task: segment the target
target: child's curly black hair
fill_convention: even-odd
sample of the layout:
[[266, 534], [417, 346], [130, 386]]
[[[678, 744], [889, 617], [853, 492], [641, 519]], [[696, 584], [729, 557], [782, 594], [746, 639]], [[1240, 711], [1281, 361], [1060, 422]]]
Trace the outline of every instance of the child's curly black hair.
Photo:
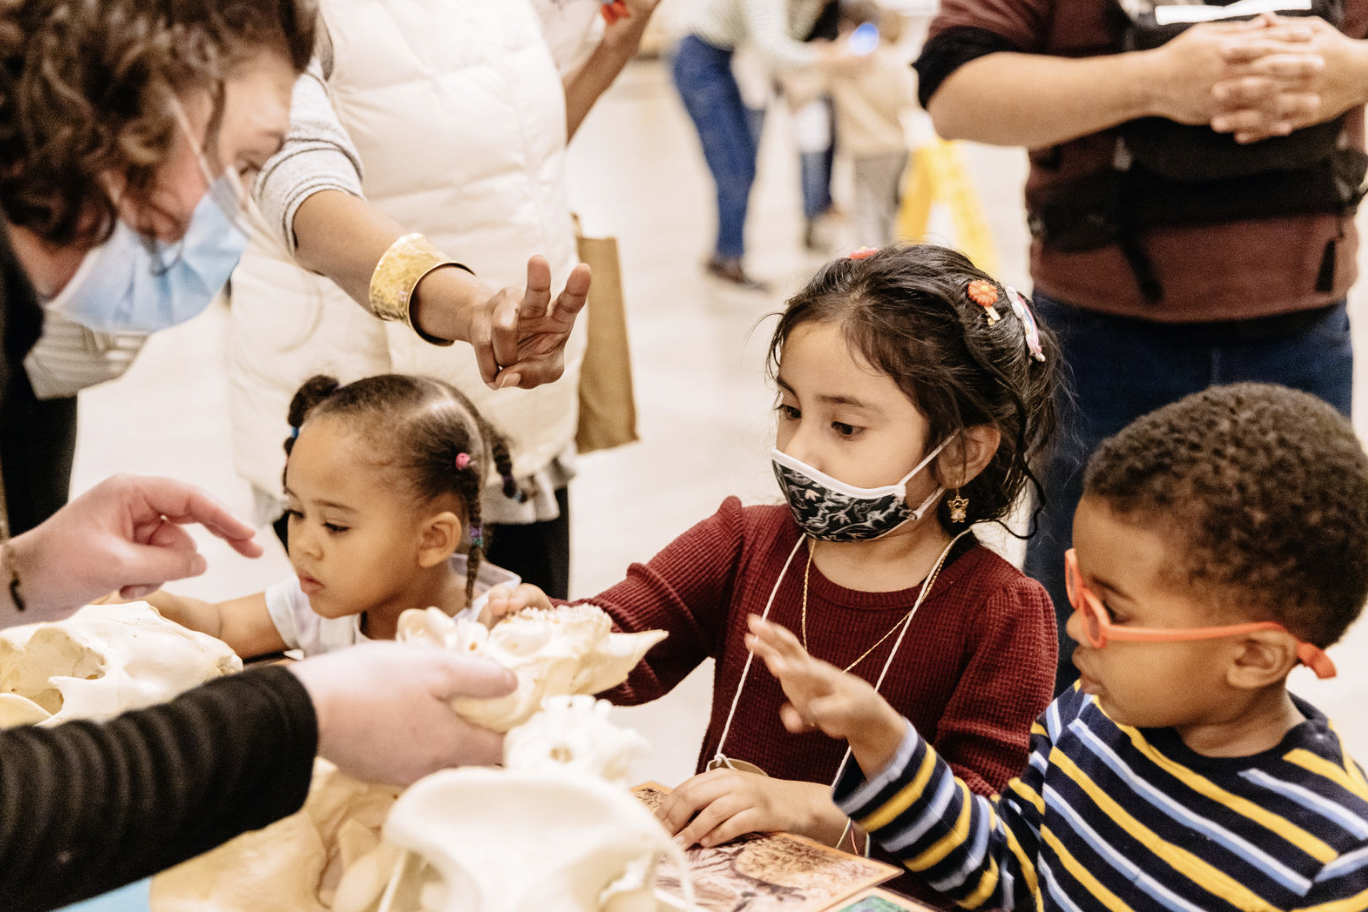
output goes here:
[[[481, 525], [481, 497], [485, 479], [486, 449], [502, 479], [503, 494], [514, 499], [522, 494], [512, 474], [512, 464], [506, 440], [479, 413], [467, 397], [449, 384], [431, 378], [394, 374], [367, 377], [344, 386], [331, 376], [317, 375], [304, 382], [291, 400], [287, 417], [294, 433], [283, 442], [288, 458], [299, 430], [309, 420], [325, 416], [344, 417], [354, 429], [376, 443], [369, 452], [379, 468], [392, 470], [398, 483], [406, 487], [416, 503], [423, 504], [452, 493], [462, 506], [470, 542], [467, 567], [467, 601], [472, 601], [481, 558], [489, 543]], [[457, 464], [461, 453], [468, 457], [463, 468]]]
[[[985, 469], [961, 490], [969, 502], [965, 521], [954, 524], [944, 499], [936, 509], [946, 529], [960, 529], [977, 522], [1005, 520], [1029, 481], [1036, 489], [1037, 512], [1044, 496], [1031, 466], [1052, 438], [1056, 423], [1056, 394], [1060, 379], [1058, 347], [1050, 329], [1038, 324], [1043, 361], [1028, 349], [1024, 326], [1013, 311], [1007, 290], [958, 251], [934, 245], [892, 245], [863, 258], [846, 257], [829, 262], [800, 292], [790, 298], [770, 342], [769, 371], [775, 375], [784, 343], [798, 326], [813, 322], [837, 324], [853, 348], [876, 369], [892, 378], [929, 422], [928, 451], [962, 428], [988, 424], [1001, 432], [1000, 446]], [[995, 321], [990, 322], [986, 309], [968, 296], [972, 282], [988, 282], [996, 296]]]
[[1300, 638], [1323, 648], [1335, 642], [1358, 616], [1368, 596], [1368, 460], [1348, 420], [1315, 396], [1274, 385], [1247, 383], [1206, 389], [1140, 418], [1102, 444], [1089, 463], [1083, 496], [1099, 498], [1121, 518], [1161, 530], [1175, 541], [1170, 550], [1175, 578], [1218, 610], [1281, 623]]

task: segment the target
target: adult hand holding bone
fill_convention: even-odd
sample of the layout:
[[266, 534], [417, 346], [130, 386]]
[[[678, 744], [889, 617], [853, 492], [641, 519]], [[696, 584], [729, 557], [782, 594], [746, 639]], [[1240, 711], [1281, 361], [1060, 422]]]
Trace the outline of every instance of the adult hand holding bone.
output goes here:
[[465, 657], [432, 646], [392, 643], [372, 643], [314, 657], [289, 666], [308, 691], [318, 720], [318, 753], [348, 774], [367, 781], [405, 785], [446, 766], [495, 764], [502, 760], [503, 736], [468, 723], [449, 707], [451, 697], [495, 698], [511, 693], [518, 681], [513, 674], [492, 661]]

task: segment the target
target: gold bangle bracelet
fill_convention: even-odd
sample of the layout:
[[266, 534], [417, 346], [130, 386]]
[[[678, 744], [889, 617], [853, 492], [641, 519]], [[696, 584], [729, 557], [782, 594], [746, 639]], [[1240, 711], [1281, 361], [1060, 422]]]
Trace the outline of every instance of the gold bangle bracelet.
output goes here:
[[468, 268], [443, 254], [421, 233], [412, 233], [399, 238], [388, 248], [374, 268], [369, 285], [368, 298], [373, 313], [382, 320], [402, 322], [423, 339], [432, 344], [446, 346], [453, 344], [452, 340], [443, 339], [422, 331], [412, 321], [411, 309], [413, 296], [420, 281], [435, 269], [449, 265], [471, 272]]

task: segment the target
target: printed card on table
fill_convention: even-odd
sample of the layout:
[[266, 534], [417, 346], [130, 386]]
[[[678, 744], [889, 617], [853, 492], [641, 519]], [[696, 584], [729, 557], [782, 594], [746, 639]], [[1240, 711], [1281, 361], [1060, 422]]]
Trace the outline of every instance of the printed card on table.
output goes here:
[[[785, 834], [751, 834], [720, 846], [705, 848], [696, 846], [685, 850], [697, 908], [711, 912], [825, 912], [848, 905], [853, 896], [895, 876], [899, 870], [890, 865], [839, 851], [806, 838]], [[658, 869], [656, 894], [662, 910], [684, 909], [683, 890], [678, 869], [666, 859]], [[653, 810], [671, 790], [652, 781], [633, 788], [634, 793]]]

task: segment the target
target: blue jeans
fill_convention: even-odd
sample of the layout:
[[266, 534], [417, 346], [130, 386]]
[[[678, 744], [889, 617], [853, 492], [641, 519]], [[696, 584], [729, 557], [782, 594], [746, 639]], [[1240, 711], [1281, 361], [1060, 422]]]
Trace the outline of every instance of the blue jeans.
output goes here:
[[810, 221], [828, 211], [832, 207], [831, 182], [835, 148], [835, 137], [834, 132], [835, 118], [830, 96], [820, 99], [828, 107], [829, 121], [832, 125], [832, 134], [826, 148], [821, 151], [799, 153], [800, 179], [804, 217]]
[[698, 133], [706, 162], [716, 185], [718, 232], [715, 249], [717, 258], [738, 259], [744, 254], [744, 231], [750, 191], [755, 179], [758, 141], [731, 68], [732, 52], [713, 46], [693, 35], [687, 35], [676, 47], [672, 68], [673, 80]]
[[1060, 650], [1056, 692], [1071, 686], [1078, 674], [1071, 661], [1074, 644], [1064, 633], [1071, 610], [1064, 585], [1063, 554], [1071, 545], [1072, 516], [1081, 497], [1086, 460], [1099, 444], [1140, 416], [1212, 385], [1249, 381], [1276, 383], [1318, 395], [1348, 417], [1351, 405], [1353, 356], [1345, 301], [1308, 315], [1309, 321], [1275, 334], [1244, 331], [1262, 322], [1192, 326], [1152, 323], [1089, 312], [1038, 293], [1033, 299], [1042, 322], [1057, 332], [1073, 398], [1060, 396], [1060, 429], [1054, 453], [1040, 476], [1047, 504], [1038, 516], [1037, 534], [1029, 540], [1024, 571], [1048, 588], [1058, 620]]

